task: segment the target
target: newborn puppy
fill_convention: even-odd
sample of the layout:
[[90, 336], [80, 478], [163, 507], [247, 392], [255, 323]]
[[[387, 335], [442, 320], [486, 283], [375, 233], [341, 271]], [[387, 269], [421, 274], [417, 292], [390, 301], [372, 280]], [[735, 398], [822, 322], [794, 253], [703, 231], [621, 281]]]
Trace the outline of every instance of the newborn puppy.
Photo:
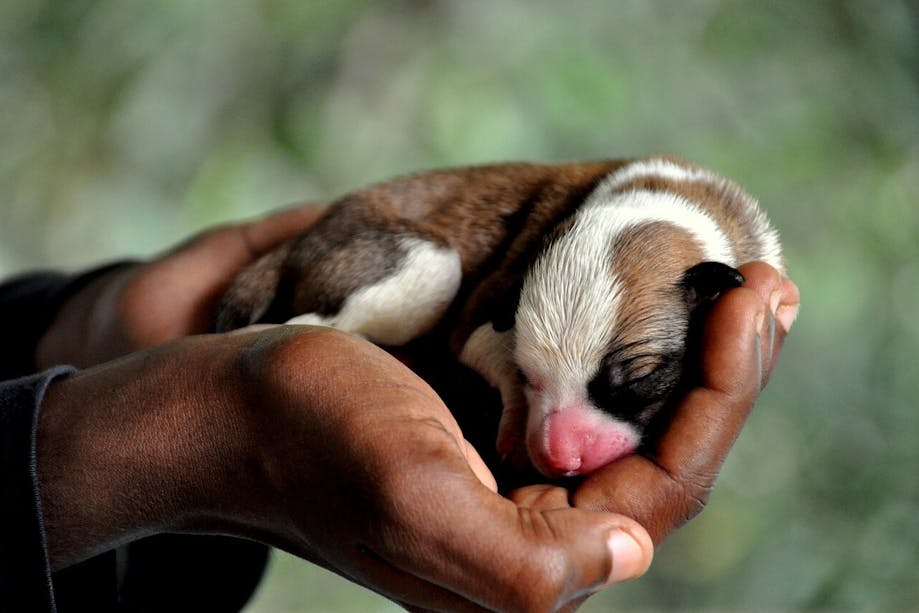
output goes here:
[[361, 335], [383, 346], [401, 346], [435, 329], [445, 332], [453, 354], [500, 391], [503, 406], [496, 449], [503, 456], [526, 454], [533, 466], [549, 478], [585, 474], [637, 449], [649, 423], [676, 391], [685, 365], [687, 340], [693, 313], [744, 280], [734, 267], [758, 259], [784, 270], [778, 237], [754, 199], [732, 182], [682, 160], [664, 157], [559, 165], [505, 164], [424, 173], [379, 184], [344, 196], [306, 234], [281, 246], [241, 272], [224, 296], [217, 313], [217, 330], [223, 331], [259, 322], [286, 322], [331, 326]]

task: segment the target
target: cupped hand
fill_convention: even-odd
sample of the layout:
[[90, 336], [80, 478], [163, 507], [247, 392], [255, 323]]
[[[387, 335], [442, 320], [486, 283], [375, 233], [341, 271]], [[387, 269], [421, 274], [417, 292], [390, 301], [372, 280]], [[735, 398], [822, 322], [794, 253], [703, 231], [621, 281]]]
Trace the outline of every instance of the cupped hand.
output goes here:
[[497, 494], [494, 480], [436, 394], [410, 370], [382, 350], [362, 340], [329, 329], [281, 326], [266, 330], [187, 338], [78, 373], [53, 385], [42, 408], [38, 451], [49, 551], [57, 568], [123, 542], [157, 531], [216, 532], [254, 538], [283, 548], [416, 610], [557, 610], [604, 586], [639, 576], [649, 565], [653, 548], [649, 535], [637, 522], [617, 514], [571, 508], [565, 500], [547, 509], [517, 504]]
[[36, 363], [40, 370], [60, 363], [87, 367], [142, 349], [191, 334], [209, 332], [212, 328], [215, 307], [222, 293], [242, 268], [281, 243], [302, 233], [318, 218], [323, 209], [318, 205], [299, 205], [253, 221], [222, 226], [203, 232], [150, 261], [125, 265], [100, 276], [69, 298], [40, 342], [36, 352]]
[[572, 492], [550, 485], [531, 486], [512, 492], [511, 497], [518, 505], [547, 510], [572, 502], [576, 508], [609, 511], [630, 517], [646, 528], [657, 545], [668, 534], [700, 512], [705, 505], [725, 457], [736, 439], [758, 395], [773, 371], [786, 334], [795, 319], [799, 304], [799, 291], [793, 283], [765, 263], [752, 263], [739, 268], [746, 280], [743, 286], [726, 293], [715, 305], [706, 322], [702, 346], [700, 383], [682, 399], [665, 430], [647, 452], [625, 457], [592, 474]]
[[665, 430], [647, 453], [627, 457], [590, 476], [573, 494], [573, 503], [579, 508], [614, 511], [632, 517], [647, 528], [656, 544], [662, 541], [667, 534], [699, 513], [706, 503], [724, 459], [738, 436], [757, 397], [771, 375], [787, 333], [795, 319], [800, 301], [798, 287], [765, 263], [751, 263], [739, 268], [746, 280], [743, 286], [727, 293], [716, 303], [705, 324], [701, 350], [701, 382], [680, 401]]

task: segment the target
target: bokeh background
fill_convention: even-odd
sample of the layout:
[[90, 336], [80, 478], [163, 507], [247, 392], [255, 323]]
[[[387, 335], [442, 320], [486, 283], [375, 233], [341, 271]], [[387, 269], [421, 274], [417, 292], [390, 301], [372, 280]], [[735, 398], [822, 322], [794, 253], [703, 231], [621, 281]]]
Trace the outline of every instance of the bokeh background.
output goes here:
[[[752, 609], [919, 610], [919, 70], [919, 11], [915, 2], [846, 0], [745, 2], [730, 0], [553, 2], [548, 0], [258, 1], [0, 1], [0, 276], [40, 266], [75, 269], [124, 255], [147, 256], [208, 225], [261, 213], [282, 204], [308, 198], [323, 199], [391, 175], [432, 167], [512, 159], [551, 161], [672, 152], [734, 177], [758, 196], [783, 234], [791, 273], [802, 289], [803, 308], [778, 370], [732, 454], [706, 511], [665, 543], [647, 577], [592, 598], [586, 610]], [[278, 554], [249, 611], [369, 611], [396, 609], [371, 593], [288, 556]]]

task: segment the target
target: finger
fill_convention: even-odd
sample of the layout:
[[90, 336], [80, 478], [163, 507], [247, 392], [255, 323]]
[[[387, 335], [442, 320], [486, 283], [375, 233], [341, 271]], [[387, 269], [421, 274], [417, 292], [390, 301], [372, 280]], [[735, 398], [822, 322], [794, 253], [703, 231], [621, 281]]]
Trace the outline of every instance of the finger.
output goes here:
[[263, 254], [285, 241], [298, 236], [315, 223], [325, 210], [324, 204], [318, 203], [302, 203], [270, 214], [260, 219], [240, 225], [249, 248], [254, 258]]
[[653, 554], [653, 545], [646, 531], [634, 521], [624, 517], [567, 508], [544, 511], [532, 508], [522, 508], [476, 484], [458, 482], [455, 476], [438, 479], [448, 493], [442, 499], [429, 497], [431, 507], [425, 520], [412, 525], [411, 530], [425, 546], [406, 555], [403, 550], [386, 553], [388, 561], [405, 572], [444, 586], [488, 609], [507, 610], [553, 610], [576, 598], [610, 584], [635, 578], [646, 570]]
[[216, 277], [224, 278], [227, 270], [234, 272], [247, 263], [254, 260], [285, 241], [301, 234], [321, 216], [325, 209], [319, 204], [299, 206], [274, 212], [252, 221], [217, 226], [194, 236], [160, 256], [157, 261], [171, 264], [175, 267], [190, 261], [199, 261], [221, 266], [214, 268]]
[[758, 293], [750, 288], [739, 288], [729, 292], [715, 305], [703, 331], [702, 380], [700, 386], [689, 391], [676, 408], [670, 421], [654, 448], [646, 457], [635, 455], [624, 458], [591, 475], [573, 495], [575, 507], [615, 511], [634, 518], [647, 528], [656, 544], [674, 528], [695, 515], [702, 509], [725, 456], [736, 439], [760, 389], [762, 374], [760, 350], [762, 327], [769, 310]]
[[744, 286], [756, 291], [769, 306], [771, 311], [783, 325], [783, 329], [787, 332], [793, 323], [800, 300], [799, 291], [796, 285], [774, 268], [763, 262], [754, 262], [743, 265], [739, 269], [745, 279]]
[[739, 267], [745, 279], [744, 286], [756, 292], [767, 305], [774, 321], [764, 337], [764, 367], [763, 386], [773, 370], [784, 341], [785, 336], [792, 326], [797, 315], [800, 300], [799, 291], [796, 285], [769, 265], [761, 262], [755, 262]]
[[570, 508], [569, 492], [563, 488], [547, 484], [537, 484], [516, 489], [508, 494], [508, 498], [520, 507], [542, 510], [549, 510]]
[[[161, 338], [141, 339], [137, 342], [151, 344], [193, 332], [206, 332], [211, 330], [213, 317], [212, 309], [238, 271], [268, 250], [303, 231], [321, 215], [323, 209], [302, 207], [278, 212], [256, 221], [214, 228], [196, 236], [159, 257], [139, 274], [129, 279], [120, 298], [123, 303], [122, 311], [143, 313], [147, 321], [163, 322], [153, 327]], [[157, 296], [159, 300], [151, 301], [150, 296]]]
[[789, 331], [796, 320], [800, 304], [800, 295], [798, 287], [788, 279], [783, 280], [782, 298], [776, 312], [776, 316], [786, 333]]
[[772, 373], [775, 367], [787, 334], [797, 317], [800, 301], [799, 291], [796, 285], [788, 279], [783, 279], [778, 306], [773, 311], [773, 317], [776, 323], [772, 340], [772, 349], [770, 360], [764, 362], [765, 366], [765, 374], [764, 385]]
[[[729, 293], [715, 306], [705, 328], [701, 359], [701, 385], [691, 390], [678, 407], [659, 444], [658, 461], [672, 472], [694, 466], [716, 468], [736, 438], [759, 391], [760, 372], [762, 368], [761, 337], [768, 313], [765, 306], [755, 293], [744, 287]], [[705, 457], [700, 457], [699, 449], [708, 450]]]
[[478, 480], [490, 490], [497, 493], [498, 489], [497, 483], [493, 474], [487, 466], [476, 449], [467, 441], [463, 438], [463, 443], [467, 462], [470, 468]]

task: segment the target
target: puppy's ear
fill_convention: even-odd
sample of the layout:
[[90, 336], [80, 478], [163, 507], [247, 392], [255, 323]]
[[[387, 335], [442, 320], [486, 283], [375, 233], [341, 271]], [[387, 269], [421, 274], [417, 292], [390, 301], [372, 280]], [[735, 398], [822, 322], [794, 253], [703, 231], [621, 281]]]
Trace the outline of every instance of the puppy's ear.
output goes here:
[[522, 287], [522, 280], [518, 283], [505, 289], [494, 301], [491, 308], [492, 322], [493, 329], [497, 332], [504, 332], [514, 328], [517, 308], [519, 304], [520, 294]]
[[681, 284], [690, 313], [701, 306], [712, 304], [721, 294], [730, 289], [741, 286], [745, 279], [738, 270], [723, 263], [711, 262], [703, 262], [692, 267], [685, 272]]

